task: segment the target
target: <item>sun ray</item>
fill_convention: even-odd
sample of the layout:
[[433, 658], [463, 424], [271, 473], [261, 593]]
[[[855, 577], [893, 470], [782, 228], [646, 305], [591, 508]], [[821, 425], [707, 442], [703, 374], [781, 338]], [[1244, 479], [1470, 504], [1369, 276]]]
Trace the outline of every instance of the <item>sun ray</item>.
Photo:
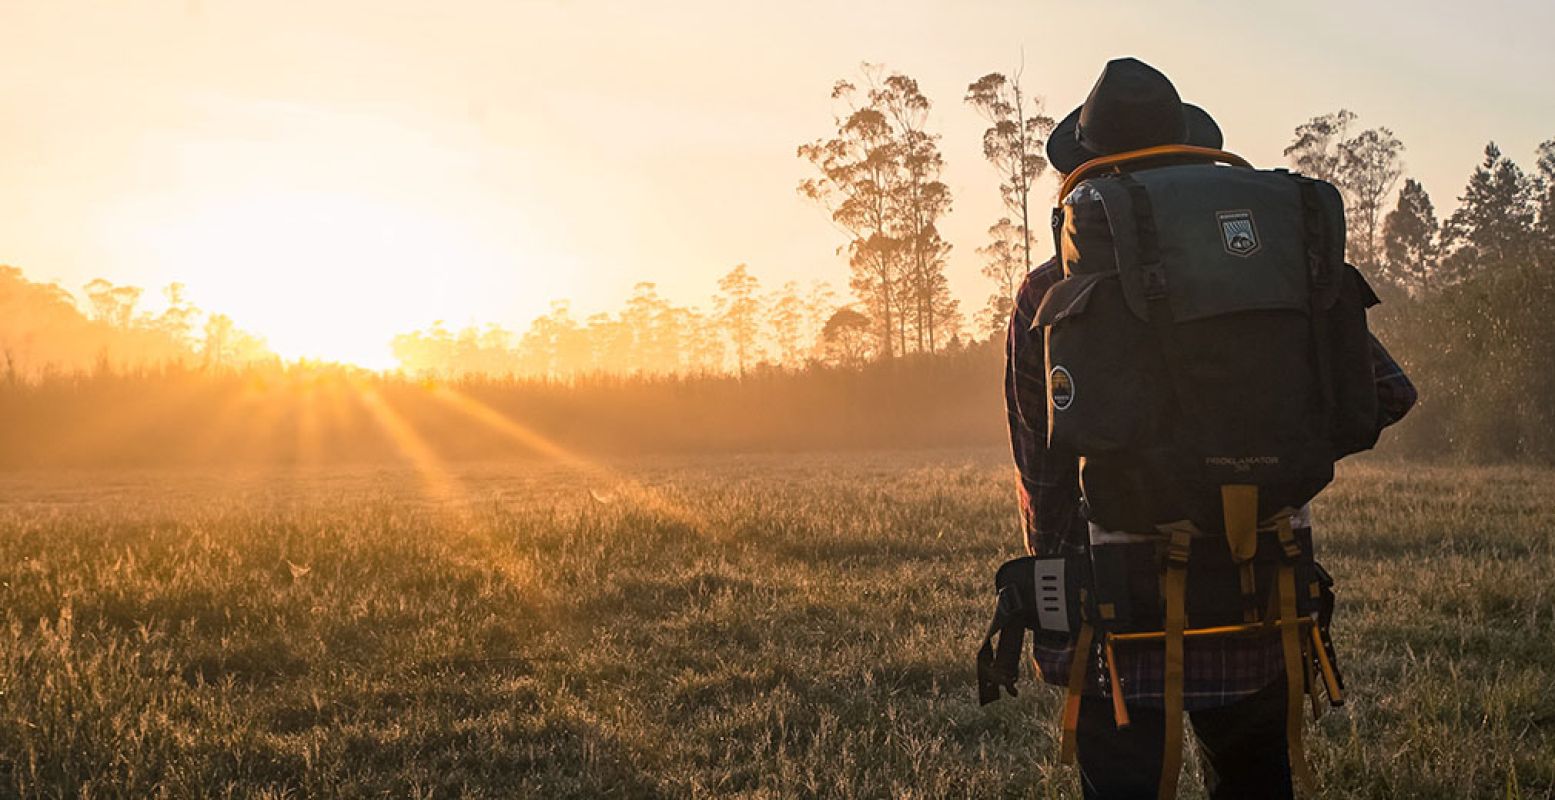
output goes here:
[[294, 395], [285, 376], [276, 376], [256, 382], [251, 388], [249, 402], [244, 418], [233, 423], [239, 428], [232, 446], [239, 455], [239, 461], [264, 466], [273, 473], [280, 460], [282, 443], [280, 439], [288, 421], [286, 415], [288, 403], [294, 402]]
[[246, 420], [257, 403], [259, 393], [253, 380], [244, 380], [240, 386], [234, 387], [224, 380], [216, 380], [210, 387], [220, 398], [208, 414], [201, 416], [192, 406], [188, 409], [191, 417], [195, 419], [199, 429], [186, 443], [186, 456], [198, 463], [219, 455], [228, 456], [239, 431], [248, 424]]
[[312, 469], [322, 461], [321, 407], [323, 400], [323, 392], [317, 375], [307, 375], [292, 388], [292, 401], [296, 406], [294, 410], [295, 417], [294, 466], [300, 469]]
[[653, 511], [701, 533], [711, 530], [706, 517], [604, 464], [578, 454], [472, 397], [449, 386], [437, 385], [429, 389], [432, 396], [451, 408], [537, 454], [580, 472], [599, 485], [611, 487], [608, 494], [602, 494], [593, 486], [588, 490], [595, 501], [603, 504], [615, 501], [617, 495], [643, 508]]
[[417, 472], [429, 499], [441, 507], [463, 514], [466, 494], [441, 459], [423, 437], [393, 408], [376, 388], [365, 380], [357, 379], [352, 381], [355, 395], [362, 407], [379, 427], [388, 435], [400, 453]]
[[342, 447], [347, 438], [346, 433], [352, 426], [352, 408], [354, 391], [349, 381], [339, 373], [331, 372], [323, 375], [318, 379], [323, 400], [323, 404], [320, 434], [323, 439], [321, 446], [321, 460], [331, 446]]
[[605, 467], [570, 451], [546, 437], [520, 424], [509, 417], [464, 393], [447, 386], [437, 385], [429, 389], [433, 397], [468, 417], [503, 435], [510, 440], [537, 454], [570, 467], [593, 473], [610, 472]]

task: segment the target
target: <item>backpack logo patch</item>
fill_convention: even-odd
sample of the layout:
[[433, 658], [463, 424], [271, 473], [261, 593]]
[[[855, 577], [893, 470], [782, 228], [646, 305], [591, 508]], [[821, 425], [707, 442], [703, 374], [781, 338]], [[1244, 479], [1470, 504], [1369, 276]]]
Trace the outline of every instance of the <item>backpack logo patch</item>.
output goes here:
[[1251, 211], [1245, 210], [1218, 212], [1216, 216], [1220, 227], [1224, 250], [1233, 256], [1244, 257], [1254, 254], [1261, 248], [1261, 243]]
[[1067, 369], [1062, 366], [1055, 366], [1050, 372], [1048, 381], [1052, 405], [1057, 411], [1063, 411], [1070, 407], [1074, 398], [1074, 385], [1072, 377]]

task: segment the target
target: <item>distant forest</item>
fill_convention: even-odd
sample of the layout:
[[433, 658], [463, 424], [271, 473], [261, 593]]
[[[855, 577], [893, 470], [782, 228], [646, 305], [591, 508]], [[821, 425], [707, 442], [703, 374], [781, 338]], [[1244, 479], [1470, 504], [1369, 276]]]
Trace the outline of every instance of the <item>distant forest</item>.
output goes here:
[[[1049, 168], [1042, 153], [1054, 123], [1016, 75], [989, 74], [968, 85], [963, 102], [988, 122], [981, 144], [1006, 210], [976, 247], [990, 295], [970, 309], [949, 292], [945, 271], [950, 248], [937, 229], [952, 203], [937, 134], [926, 127], [932, 102], [908, 76], [866, 64], [856, 79], [837, 82], [830, 96], [836, 110], [825, 135], [795, 148], [812, 174], [796, 188], [834, 221], [848, 276], [846, 295], [824, 283], [766, 286], [743, 264], [723, 275], [706, 307], [677, 306], [641, 282], [623, 309], [579, 319], [565, 300], [518, 331], [494, 324], [453, 330], [440, 323], [393, 338], [398, 372], [378, 375], [338, 365], [280, 362], [257, 336], [188, 303], [178, 285], [166, 288], [164, 311], [144, 312], [141, 289], [94, 279], [80, 293], [30, 281], [16, 267], [0, 267], [0, 465], [152, 463], [221, 460], [300, 461], [374, 457], [406, 446], [384, 427], [384, 413], [409, 423], [432, 449], [450, 457], [486, 457], [555, 446], [592, 452], [957, 445], [1002, 441], [1002, 335], [1018, 281], [1052, 248], [1044, 223], [1050, 198], [1031, 194]], [[1449, 216], [1442, 220], [1422, 185], [1406, 176], [1403, 144], [1387, 127], [1363, 127], [1355, 114], [1340, 109], [1296, 127], [1285, 153], [1292, 169], [1335, 183], [1347, 201], [1348, 255], [1385, 301], [1372, 315], [1373, 328], [1409, 371], [1423, 395], [1415, 414], [1385, 440], [1388, 450], [1413, 456], [1555, 462], [1555, 138], [1540, 145], [1528, 171], [1489, 143]], [[549, 444], [491, 435], [492, 420], [481, 408], [518, 422]]]

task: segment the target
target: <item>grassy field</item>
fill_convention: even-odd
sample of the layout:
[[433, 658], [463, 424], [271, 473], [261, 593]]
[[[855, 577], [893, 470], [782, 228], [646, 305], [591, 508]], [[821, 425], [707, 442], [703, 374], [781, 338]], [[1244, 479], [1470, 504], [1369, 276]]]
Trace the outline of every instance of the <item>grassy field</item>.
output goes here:
[[[975, 705], [971, 658], [987, 617], [992, 570], [1019, 550], [1007, 456], [999, 450], [640, 461], [607, 472], [537, 464], [475, 465], [423, 475], [408, 469], [213, 473], [7, 473], [0, 483], [0, 796], [91, 797], [598, 797], [1078, 797], [1075, 773], [1054, 763], [1056, 689], [1034, 689], [984, 710]], [[1341, 583], [1338, 635], [1352, 701], [1312, 729], [1310, 746], [1328, 797], [1549, 797], [1555, 786], [1555, 473], [1521, 468], [1421, 468], [1374, 462], [1349, 466], [1317, 507], [1321, 557]]]

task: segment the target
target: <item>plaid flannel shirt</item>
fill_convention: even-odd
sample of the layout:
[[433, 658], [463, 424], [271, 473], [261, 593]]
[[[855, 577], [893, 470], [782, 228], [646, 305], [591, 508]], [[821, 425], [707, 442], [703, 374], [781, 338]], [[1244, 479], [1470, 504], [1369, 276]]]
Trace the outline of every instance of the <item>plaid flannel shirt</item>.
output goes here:
[[[1006, 400], [1014, 457], [1019, 473], [1018, 495], [1027, 552], [1047, 556], [1085, 553], [1090, 539], [1080, 500], [1078, 456], [1047, 446], [1047, 393], [1042, 330], [1031, 330], [1036, 311], [1047, 291], [1063, 277], [1061, 265], [1054, 258], [1028, 274], [1020, 287], [1009, 328], [1005, 382]], [[1262, 689], [1285, 674], [1279, 635], [1186, 641], [1184, 651], [1184, 708], [1191, 711], [1225, 705]], [[1117, 667], [1126, 702], [1160, 708], [1163, 701], [1163, 653], [1160, 647], [1118, 648]], [[1379, 402], [1379, 425], [1388, 426], [1402, 418], [1416, 401], [1416, 390], [1399, 365], [1373, 336], [1371, 345]], [[1042, 679], [1051, 684], [1066, 685], [1073, 654], [1072, 643], [1052, 647], [1038, 641], [1033, 651]], [[1094, 682], [1086, 691], [1100, 691]]]

